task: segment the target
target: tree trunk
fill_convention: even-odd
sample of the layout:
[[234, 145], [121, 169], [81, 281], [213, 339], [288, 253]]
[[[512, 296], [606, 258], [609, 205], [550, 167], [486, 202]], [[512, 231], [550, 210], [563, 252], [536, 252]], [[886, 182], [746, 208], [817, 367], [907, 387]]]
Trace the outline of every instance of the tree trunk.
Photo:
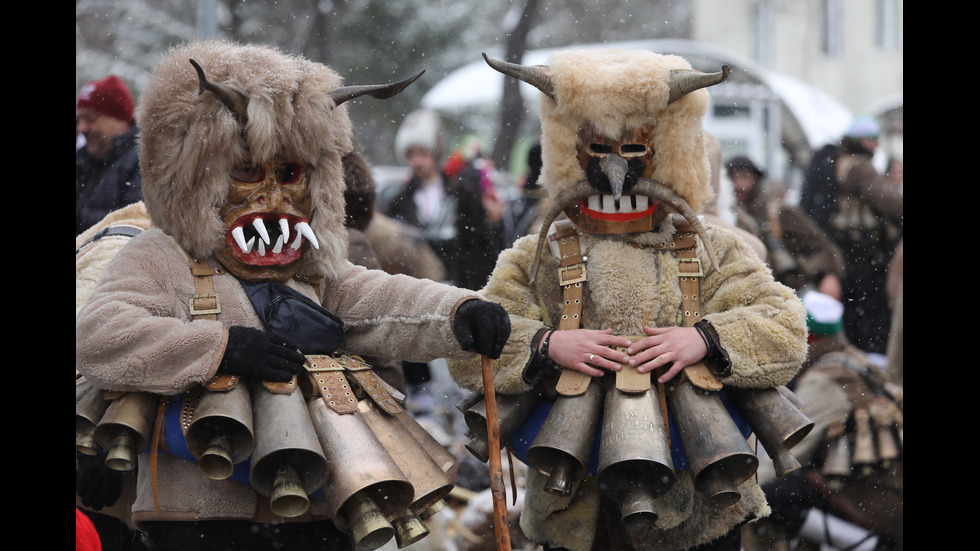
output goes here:
[[[498, 131], [494, 144], [492, 159], [496, 166], [503, 168], [507, 167], [509, 155], [516, 141], [525, 116], [525, 109], [523, 99], [520, 93], [520, 81], [506, 76], [504, 80], [503, 92], [500, 107], [500, 115]], [[530, 32], [536, 24], [538, 0], [526, 0], [526, 4], [514, 28], [508, 35], [506, 46], [505, 60], [512, 63], [520, 63], [526, 48], [527, 39]]]

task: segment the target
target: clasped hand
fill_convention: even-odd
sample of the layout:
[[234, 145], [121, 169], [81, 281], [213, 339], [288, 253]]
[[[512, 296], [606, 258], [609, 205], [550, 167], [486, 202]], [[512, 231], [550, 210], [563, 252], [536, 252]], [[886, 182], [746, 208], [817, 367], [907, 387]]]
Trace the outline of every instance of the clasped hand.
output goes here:
[[[644, 332], [647, 336], [635, 342], [625, 337], [613, 335], [611, 329], [601, 330], [582, 329], [555, 331], [551, 336], [549, 344], [549, 359], [561, 367], [574, 370], [595, 377], [602, 376], [606, 370], [618, 371], [624, 363], [636, 367], [639, 373], [651, 372], [665, 366], [670, 366], [657, 379], [660, 384], [670, 380], [685, 367], [701, 360], [707, 353], [707, 347], [696, 328], [668, 327], [664, 328], [644, 327]], [[625, 348], [626, 352], [618, 351], [616, 347]]]

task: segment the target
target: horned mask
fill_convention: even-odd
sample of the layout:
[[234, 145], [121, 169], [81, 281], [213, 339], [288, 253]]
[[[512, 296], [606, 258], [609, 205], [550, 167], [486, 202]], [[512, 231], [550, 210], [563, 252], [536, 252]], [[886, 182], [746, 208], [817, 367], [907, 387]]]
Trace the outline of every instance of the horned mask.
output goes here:
[[697, 214], [711, 197], [710, 168], [704, 144], [702, 122], [708, 106], [708, 94], [704, 88], [724, 81], [731, 71], [726, 65], [720, 72], [707, 74], [694, 71], [686, 60], [676, 56], [656, 54], [645, 50], [577, 49], [552, 54], [546, 66], [521, 66], [484, 57], [493, 69], [533, 85], [542, 92], [540, 99], [543, 167], [541, 177], [549, 192], [550, 203], [544, 217], [539, 244], [538, 259], [550, 224], [563, 212], [581, 231], [599, 234], [625, 234], [649, 231], [658, 226], [671, 211], [686, 218], [700, 234], [710, 256], [714, 257]]
[[233, 274], [248, 281], [285, 280], [296, 275], [313, 278], [335, 276], [346, 255], [347, 237], [344, 225], [344, 197], [343, 156], [353, 148], [352, 127], [343, 102], [364, 95], [385, 99], [398, 94], [421, 74], [391, 85], [342, 86], [341, 78], [329, 67], [267, 47], [207, 41], [174, 48], [159, 62], [144, 91], [140, 111], [140, 164], [144, 179], [144, 202], [154, 224], [168, 233], [196, 260], [213, 255]]

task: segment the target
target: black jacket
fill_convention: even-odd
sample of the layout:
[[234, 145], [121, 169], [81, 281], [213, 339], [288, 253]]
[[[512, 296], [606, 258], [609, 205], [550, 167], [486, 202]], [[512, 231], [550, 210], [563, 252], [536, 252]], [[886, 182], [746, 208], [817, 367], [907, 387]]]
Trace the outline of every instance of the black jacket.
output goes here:
[[135, 124], [130, 130], [113, 139], [113, 151], [103, 158], [93, 158], [84, 147], [76, 149], [76, 236], [101, 220], [110, 212], [122, 207], [142, 200], [142, 180], [140, 172], [136, 142], [139, 130]]

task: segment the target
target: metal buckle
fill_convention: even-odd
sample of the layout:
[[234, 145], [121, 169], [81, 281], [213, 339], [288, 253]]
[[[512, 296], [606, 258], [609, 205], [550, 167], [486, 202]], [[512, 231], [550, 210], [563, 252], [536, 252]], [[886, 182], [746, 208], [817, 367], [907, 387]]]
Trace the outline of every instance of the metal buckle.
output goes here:
[[[189, 303], [190, 313], [195, 316], [200, 315], [204, 315], [219, 314], [221, 311], [220, 299], [217, 293], [207, 293], [203, 294], [196, 294], [190, 298]], [[213, 299], [215, 306], [212, 308], [199, 308], [195, 305], [197, 300]]]
[[703, 277], [704, 275], [700, 259], [698, 258], [680, 258], [677, 260], [681, 263], [692, 263], [697, 265], [697, 272], [690, 272], [680, 271], [680, 277]]
[[333, 357], [324, 355], [310, 355], [306, 356], [307, 361], [306, 366], [307, 371], [311, 373], [328, 372], [344, 371], [344, 367]]
[[[559, 267], [558, 273], [560, 286], [564, 286], [586, 281], [586, 267], [584, 263], [579, 263], [572, 265]], [[567, 280], [565, 278], [565, 273], [574, 270], [578, 270], [581, 269], [581, 275]]]

